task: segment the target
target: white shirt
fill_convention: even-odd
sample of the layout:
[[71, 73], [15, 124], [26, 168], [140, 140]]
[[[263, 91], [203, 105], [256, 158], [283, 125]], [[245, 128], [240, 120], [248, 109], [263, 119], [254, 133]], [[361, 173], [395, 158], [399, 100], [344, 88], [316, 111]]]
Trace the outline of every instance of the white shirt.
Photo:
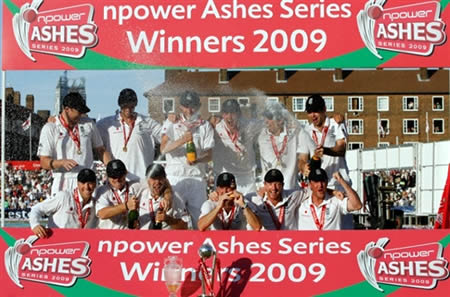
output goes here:
[[[107, 117], [99, 121], [97, 125], [104, 144], [107, 151], [111, 152], [113, 159], [119, 159], [123, 161], [128, 171], [127, 179], [134, 180], [144, 179], [147, 166], [153, 163], [155, 151], [155, 142], [160, 143], [160, 139], [161, 125], [156, 121], [148, 117], [138, 114], [136, 118], [134, 127], [130, 137], [130, 127], [125, 121], [122, 125], [122, 120], [119, 111], [113, 116]], [[125, 142], [124, 133], [125, 129], [125, 136], [130, 138], [127, 143], [127, 151], [123, 151]]]
[[55, 160], [68, 159], [74, 160], [79, 164], [68, 172], [62, 167], [52, 171], [54, 178], [69, 177], [76, 177], [79, 171], [84, 168], [93, 168], [93, 149], [103, 146], [103, 143], [99, 133], [93, 121], [86, 117], [82, 117], [78, 125], [80, 138], [80, 148], [81, 154], [78, 154], [78, 149], [75, 143], [70, 137], [68, 132], [57, 116], [55, 123], [46, 123], [42, 129], [39, 142], [39, 146], [37, 154], [40, 156], [48, 156]]
[[347, 211], [348, 197], [341, 200], [335, 197], [331, 197], [327, 195], [324, 200], [319, 206], [315, 206], [312, 202], [311, 196], [309, 196], [307, 200], [304, 201], [298, 209], [298, 230], [319, 230], [319, 228], [316, 224], [311, 210], [311, 205], [313, 206], [319, 223], [320, 225], [321, 221], [322, 209], [325, 208], [325, 213], [324, 222], [322, 230], [341, 230], [341, 216], [345, 215], [349, 212]]
[[[143, 190], [139, 196], [140, 203], [139, 208], [139, 221], [141, 230], [149, 230], [150, 224], [159, 208], [163, 197], [161, 196], [156, 199], [152, 198], [150, 189], [148, 187]], [[172, 197], [172, 207], [165, 214], [177, 219], [181, 219], [187, 222], [190, 218], [185, 209], [184, 204], [179, 197], [175, 192]], [[168, 230], [173, 229], [166, 222], [162, 222], [162, 230]], [[154, 214], [151, 213], [153, 209]]]
[[[299, 153], [300, 139], [300, 131], [296, 129], [291, 129], [287, 130], [286, 126], [279, 136], [272, 135], [266, 128], [262, 130], [258, 138], [258, 140], [262, 169], [262, 176], [263, 178], [268, 170], [275, 168], [282, 172], [284, 179], [284, 189], [288, 190], [291, 189], [299, 189], [298, 177], [297, 154]], [[281, 159], [279, 163], [272, 143], [272, 136], [278, 152], [281, 154]], [[284, 144], [286, 140], [286, 146]]]
[[[166, 154], [167, 165], [165, 169], [167, 176], [181, 176], [198, 177], [203, 178], [206, 174], [206, 163], [196, 163], [193, 165], [188, 165], [186, 158], [186, 152], [185, 145], [183, 145]], [[198, 159], [205, 155], [207, 151], [214, 147], [214, 131], [209, 122], [203, 120], [199, 120], [198, 125], [194, 128], [191, 129], [194, 144], [195, 144], [197, 156]], [[167, 135], [170, 141], [175, 141], [182, 137], [187, 130], [189, 129], [180, 121], [173, 123], [167, 119], [163, 125], [161, 135]]]
[[284, 217], [282, 221], [280, 230], [297, 230], [297, 220], [296, 213], [298, 208], [302, 202], [307, 199], [307, 190], [301, 189], [296, 191], [288, 190], [283, 191], [282, 195], [282, 199], [275, 207], [266, 197], [262, 198], [255, 193], [247, 195], [245, 198], [248, 202], [248, 204], [251, 209], [260, 220], [264, 230], [278, 230], [268, 207], [271, 209], [275, 220], [276, 218], [279, 222], [282, 217], [281, 213], [284, 211]]
[[[125, 203], [127, 195], [126, 186], [121, 190], [115, 192], [118, 194], [121, 201], [119, 202], [116, 198], [113, 191], [112, 187], [108, 184], [99, 187], [97, 194], [98, 198], [96, 205], [96, 211], [97, 217], [99, 211], [104, 208], [107, 207], [119, 205], [121, 203]], [[128, 213], [122, 213], [108, 219], [99, 219], [98, 227], [101, 229], [124, 229], [128, 228]], [[130, 199], [134, 196], [138, 196], [139, 192], [139, 182], [129, 182], [128, 193], [128, 199]]]
[[[341, 185], [332, 177], [333, 173], [339, 171], [339, 172], [344, 180], [351, 185], [351, 181], [349, 176], [349, 172], [345, 158], [346, 157], [336, 157], [323, 154], [321, 168], [326, 171], [329, 179], [328, 185], [327, 187], [331, 189], [337, 189], [341, 190]], [[337, 141], [342, 139], [347, 140], [347, 134], [344, 124], [337, 124], [335, 120], [327, 117], [324, 126], [328, 126], [328, 131], [325, 138], [324, 147], [334, 147]], [[320, 144], [322, 137], [322, 132], [315, 128], [313, 124], [308, 124], [303, 131], [301, 138], [300, 153], [313, 155], [317, 145], [312, 138], [315, 131], [319, 144]]]
[[254, 185], [255, 181], [256, 157], [255, 158], [254, 144], [262, 123], [257, 121], [247, 121], [240, 118], [238, 125], [238, 134], [235, 140], [231, 138], [228, 129], [224, 120], [221, 120], [216, 126], [215, 141], [215, 145], [213, 149], [213, 169], [216, 177], [223, 172], [229, 172], [235, 175], [238, 189], [240, 192]]
[[[51, 199], [47, 199], [33, 206], [29, 214], [29, 220], [31, 228], [32, 229], [38, 225], [40, 225], [40, 221], [44, 215], [49, 216], [48, 225], [49, 228], [81, 228], [81, 225], [73, 192], [62, 191], [57, 193], [55, 197]], [[92, 197], [89, 202], [82, 207], [82, 218], [84, 221], [87, 211], [89, 214], [86, 224], [84, 228], [96, 228], [97, 224], [97, 219], [95, 215], [95, 201]], [[83, 200], [77, 188], [78, 194], [78, 198], [81, 206], [83, 204]]]
[[[246, 228], [246, 219], [243, 213], [243, 209], [239, 206], [235, 205], [234, 208], [234, 213], [231, 211], [227, 213], [224, 208], [219, 212], [214, 221], [208, 228], [210, 230], [242, 230]], [[201, 213], [199, 219], [204, 216], [208, 214], [217, 207], [218, 202], [212, 201], [208, 199], [202, 205], [201, 209]], [[231, 224], [229, 223], [231, 219]], [[230, 216], [233, 214], [233, 217]]]

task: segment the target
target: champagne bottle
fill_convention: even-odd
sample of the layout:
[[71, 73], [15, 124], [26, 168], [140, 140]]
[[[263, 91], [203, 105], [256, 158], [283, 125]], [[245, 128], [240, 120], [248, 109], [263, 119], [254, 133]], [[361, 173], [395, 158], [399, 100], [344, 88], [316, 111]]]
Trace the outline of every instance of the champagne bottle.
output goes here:
[[139, 214], [137, 210], [132, 210], [128, 212], [128, 228], [131, 229], [135, 229], [135, 222], [138, 220]]
[[315, 155], [313, 155], [309, 162], [310, 170], [311, 171], [312, 171], [321, 167], [321, 158]]
[[[162, 222], [159, 222], [155, 220], [154, 223], [153, 221], [151, 225], [150, 223], [150, 228], [154, 230], [161, 230], [162, 228]], [[162, 211], [161, 207], [160, 209], [159, 207], [158, 212]]]
[[195, 162], [197, 158], [196, 154], [196, 150], [195, 145], [193, 141], [188, 141], [186, 144], [186, 157], [189, 162]]

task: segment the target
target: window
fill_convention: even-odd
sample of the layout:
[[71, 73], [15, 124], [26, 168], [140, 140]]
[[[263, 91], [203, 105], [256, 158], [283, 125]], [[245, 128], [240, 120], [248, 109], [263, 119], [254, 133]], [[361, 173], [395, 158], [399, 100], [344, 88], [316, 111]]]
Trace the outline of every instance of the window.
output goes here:
[[298, 120], [298, 121], [302, 127], [303, 127], [309, 124], [308, 120], [300, 119], [302, 120]]
[[433, 119], [433, 134], [443, 134], [444, 132], [444, 119]]
[[174, 98], [163, 98], [162, 111], [162, 112], [167, 114], [168, 113], [174, 113], [175, 111], [175, 107], [174, 100], [175, 102]]
[[380, 111], [389, 111], [389, 97], [387, 96], [380, 96], [378, 97], [377, 98], [377, 110]]
[[327, 112], [328, 111], [334, 111], [334, 97], [326, 96], [328, 97], [323, 97], [323, 98], [325, 102]]
[[403, 99], [403, 110], [406, 111], [417, 111], [418, 109], [418, 97], [416, 96], [404, 96]]
[[220, 98], [218, 97], [209, 97], [208, 100], [208, 111], [211, 112], [220, 112]]
[[440, 111], [444, 110], [444, 98], [441, 96], [433, 96], [432, 99], [433, 104], [432, 109], [434, 111]]
[[277, 97], [267, 97], [267, 101], [270, 102], [279, 102], [279, 98]]
[[380, 148], [389, 147], [390, 145], [390, 143], [388, 142], [378, 142], [378, 145], [376, 145]]
[[295, 112], [304, 112], [305, 110], [305, 105], [307, 98], [308, 97], [293, 97], [292, 104], [292, 111]]
[[418, 134], [418, 119], [403, 119], [403, 134]]
[[240, 106], [248, 106], [249, 104], [249, 98], [247, 97], [238, 97], [238, 99], [237, 99]]
[[363, 120], [357, 119], [359, 120], [348, 120], [349, 134], [354, 135], [360, 135], [364, 133]]
[[389, 134], [390, 131], [389, 126], [389, 120], [387, 119], [379, 119], [378, 122], [378, 134], [382, 137], [384, 137]]
[[356, 112], [363, 111], [363, 97], [359, 96], [358, 97], [352, 96], [354, 97], [348, 97], [348, 111], [352, 111]]
[[348, 150], [350, 150], [363, 149], [364, 147], [364, 146], [363, 142], [349, 142], [348, 145]]

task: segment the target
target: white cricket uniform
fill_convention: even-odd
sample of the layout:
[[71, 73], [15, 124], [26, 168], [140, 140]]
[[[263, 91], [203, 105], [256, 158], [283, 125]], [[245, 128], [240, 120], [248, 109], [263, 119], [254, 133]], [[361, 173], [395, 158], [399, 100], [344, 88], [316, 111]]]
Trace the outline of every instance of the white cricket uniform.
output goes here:
[[[281, 224], [280, 230], [297, 230], [297, 209], [303, 201], [307, 199], [308, 190], [299, 189], [301, 190], [284, 190], [282, 194], [282, 199], [275, 207], [266, 197], [262, 198], [255, 193], [249, 194], [245, 198], [248, 203], [248, 205], [255, 214], [260, 220], [263, 226], [262, 230], [278, 230], [273, 219], [277, 219]], [[273, 218], [268, 207], [270, 207], [275, 218]], [[284, 216], [283, 218], [282, 212], [284, 212]]]
[[[158, 197], [157, 199], [152, 198], [150, 189], [148, 187], [143, 190], [139, 196], [140, 205], [139, 208], [139, 221], [141, 230], [147, 230], [151, 227], [151, 223], [154, 219], [154, 217], [160, 206], [161, 201], [163, 200], [163, 196]], [[176, 219], [181, 219], [189, 225], [190, 223], [190, 218], [185, 208], [183, 201], [179, 197], [176, 192], [172, 197], [172, 207], [165, 214]], [[171, 226], [166, 223], [167, 222], [162, 222], [162, 230], [172, 230]]]
[[[120, 113], [117, 110], [116, 115], [105, 118], [96, 123], [106, 149], [111, 153], [113, 159], [119, 159], [125, 163], [128, 172], [127, 179], [131, 181], [136, 181], [145, 178], [146, 167], [153, 163], [155, 152], [155, 142], [160, 144], [160, 139], [161, 125], [156, 121], [149, 117], [137, 114], [134, 127], [130, 136], [130, 132], [131, 127], [125, 122], [122, 124]], [[124, 128], [126, 137], [129, 137], [126, 148], [126, 153], [124, 149], [125, 140], [124, 135]]]
[[[62, 191], [57, 193], [54, 199], [47, 199], [33, 206], [29, 214], [29, 220], [31, 228], [32, 229], [38, 225], [40, 225], [40, 221], [44, 215], [49, 216], [48, 223], [48, 228], [81, 228], [81, 222], [80, 222], [74, 195], [72, 191]], [[89, 211], [88, 219], [84, 228], [92, 229], [97, 227], [98, 220], [95, 214], [95, 199], [92, 197], [89, 202], [82, 207], [82, 219], [84, 220]], [[78, 198], [81, 206], [83, 204], [83, 200], [78, 189]]]
[[215, 141], [215, 145], [213, 149], [213, 163], [214, 175], [217, 177], [220, 173], [227, 172], [231, 173], [235, 176], [237, 185], [237, 190], [245, 195], [256, 191], [255, 178], [256, 160], [254, 146], [262, 122], [252, 121], [247, 121], [240, 118], [238, 125], [238, 136], [233, 140], [223, 119], [216, 126]]
[[[327, 187], [331, 189], [336, 189], [343, 192], [343, 189], [333, 176], [333, 173], [339, 171], [343, 179], [351, 186], [351, 182], [345, 157], [336, 157], [327, 155], [323, 155], [322, 159], [321, 168], [325, 170], [329, 179]], [[339, 124], [333, 119], [327, 117], [324, 126], [328, 126], [328, 131], [325, 138], [324, 147], [335, 147], [337, 140], [343, 139], [347, 139], [346, 129], [344, 124]], [[312, 156], [317, 146], [313, 139], [313, 134], [315, 131], [319, 144], [322, 138], [322, 133], [311, 124], [305, 126], [301, 138], [300, 153]]]
[[[271, 138], [272, 134], [265, 127], [258, 136], [258, 142], [262, 168], [262, 176], [263, 178], [268, 170], [276, 168], [282, 172], [284, 179], [284, 189], [288, 190], [293, 189], [299, 189], [298, 175], [297, 154], [299, 153], [300, 139], [300, 131], [296, 129], [286, 129], [286, 126], [281, 134], [278, 136], [273, 135], [274, 143], [277, 147], [277, 151], [281, 153], [281, 162], [278, 162], [272, 142]], [[286, 145], [284, 150], [283, 150], [285, 139], [286, 141]]]
[[82, 117], [78, 125], [80, 137], [80, 146], [81, 154], [78, 154], [78, 149], [75, 143], [70, 137], [66, 129], [60, 121], [59, 117], [57, 117], [55, 123], [46, 123], [42, 129], [39, 142], [39, 146], [37, 154], [40, 156], [47, 156], [55, 160], [67, 159], [71, 159], [79, 163], [72, 170], [68, 171], [63, 168], [52, 170], [53, 180], [51, 191], [53, 196], [60, 191], [73, 191], [77, 186], [77, 174], [84, 168], [93, 168], [93, 149], [98, 148], [103, 146], [103, 142], [94, 122], [90, 119], [86, 117]]
[[315, 206], [312, 202], [311, 196], [309, 195], [308, 199], [303, 202], [298, 209], [298, 230], [319, 230], [319, 228], [316, 224], [312, 213], [311, 206], [313, 206], [318, 220], [319, 224], [321, 223], [321, 219], [322, 211], [325, 211], [325, 215], [322, 230], [341, 230], [341, 221], [342, 216], [350, 213], [347, 211], [348, 197], [341, 200], [335, 197], [331, 197], [327, 194], [325, 199], [319, 206]]
[[[169, 181], [174, 191], [178, 193], [185, 204], [187, 209], [191, 216], [194, 228], [197, 228], [197, 223], [202, 203], [206, 200], [207, 190], [206, 175], [207, 163], [195, 163], [193, 166], [188, 164], [186, 158], [186, 151], [185, 146], [181, 146], [166, 154], [166, 158], [167, 164], [165, 170]], [[208, 121], [198, 120], [194, 127], [190, 128], [195, 146], [198, 159], [205, 155], [207, 151], [214, 147], [214, 130]], [[185, 132], [189, 129], [180, 121], [173, 123], [166, 119], [162, 129], [161, 135], [165, 135], [169, 138], [169, 142], [177, 140], [183, 136]]]
[[[240, 206], [234, 205], [234, 213], [231, 211], [227, 213], [223, 208], [216, 217], [213, 223], [209, 226], [208, 230], [245, 230], [247, 223], [243, 210]], [[203, 204], [201, 208], [201, 213], [199, 218], [200, 218], [208, 214], [216, 208], [218, 203], [214, 201], [210, 200], [206, 200]], [[233, 217], [230, 216], [233, 214]]]
[[[118, 194], [121, 201], [120, 202], [116, 199], [112, 187], [108, 184], [101, 186], [98, 190], [97, 195], [98, 199], [96, 204], [96, 208], [95, 212], [98, 217], [98, 212], [105, 207], [109, 207], [119, 205], [120, 203], [125, 203], [127, 195], [126, 186], [121, 190], [115, 192]], [[99, 219], [98, 229], [128, 229], [128, 213], [122, 213], [116, 216], [106, 219]], [[140, 184], [137, 182], [128, 182], [129, 187], [128, 190], [128, 199], [130, 199], [134, 196], [138, 196], [140, 189]]]

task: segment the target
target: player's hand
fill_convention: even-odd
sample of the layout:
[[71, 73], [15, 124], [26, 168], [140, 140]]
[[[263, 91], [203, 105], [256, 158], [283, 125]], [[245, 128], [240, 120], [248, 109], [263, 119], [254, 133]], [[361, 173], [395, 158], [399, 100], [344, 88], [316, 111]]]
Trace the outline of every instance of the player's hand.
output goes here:
[[49, 233], [46, 228], [40, 225], [38, 225], [32, 229], [33, 233], [40, 238], [47, 238], [49, 235]]
[[305, 164], [303, 168], [303, 172], [302, 172], [305, 177], [308, 177], [310, 173], [311, 170], [310, 165], [311, 164]]
[[139, 205], [139, 200], [136, 196], [132, 196], [127, 202], [127, 206], [130, 211], [133, 210], [134, 210], [138, 209]]
[[265, 187], [260, 187], [262, 188], [258, 189], [257, 194], [259, 197], [264, 198], [266, 191]]
[[191, 132], [190, 131], [186, 131], [183, 135], [182, 137], [183, 141], [183, 143], [186, 143], [190, 141], [193, 141], [193, 137]]
[[333, 173], [333, 178], [340, 183], [344, 180], [343, 179], [340, 173], [338, 171]]
[[60, 160], [61, 164], [61, 165], [65, 170], [70, 171], [75, 167], [79, 165], [78, 164], [75, 160], [67, 159], [62, 159], [64, 160]]
[[208, 196], [209, 200], [216, 202], [219, 200], [219, 196], [217, 192], [215, 191], [211, 192]]
[[319, 146], [319, 147], [315, 149], [314, 154], [316, 156], [320, 158], [322, 158], [324, 154], [324, 148], [321, 146]]
[[239, 206], [243, 208], [245, 204], [244, 202], [244, 198], [242, 194], [239, 192], [235, 191], [233, 192], [234, 198], [234, 203]]

